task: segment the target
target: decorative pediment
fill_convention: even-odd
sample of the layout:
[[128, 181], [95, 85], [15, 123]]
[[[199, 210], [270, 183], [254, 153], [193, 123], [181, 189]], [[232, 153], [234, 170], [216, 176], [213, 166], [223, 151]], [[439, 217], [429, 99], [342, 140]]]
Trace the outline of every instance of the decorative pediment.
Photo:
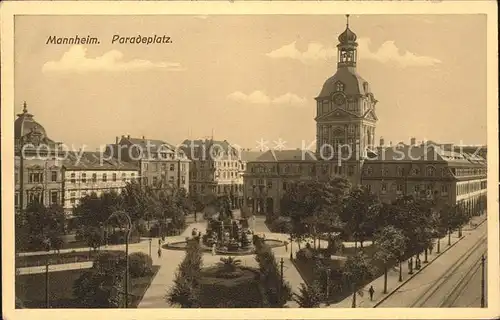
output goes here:
[[373, 109], [369, 109], [364, 115], [363, 118], [368, 120], [377, 121], [378, 119]]
[[27, 190], [32, 191], [42, 191], [43, 189], [44, 188], [40, 185], [36, 185]]
[[356, 115], [345, 110], [340, 108], [335, 108], [335, 109], [328, 113], [316, 118], [316, 121], [325, 121], [350, 120], [358, 117]]
[[28, 171], [29, 170], [43, 170], [44, 168], [44, 167], [37, 164], [33, 164], [35, 165], [27, 166]]

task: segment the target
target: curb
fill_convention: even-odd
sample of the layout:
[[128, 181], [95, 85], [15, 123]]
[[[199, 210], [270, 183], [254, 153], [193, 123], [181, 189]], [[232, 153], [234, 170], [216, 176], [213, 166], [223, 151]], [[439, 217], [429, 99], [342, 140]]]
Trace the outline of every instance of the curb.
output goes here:
[[433, 259], [426, 264], [419, 270], [415, 272], [408, 278], [401, 283], [395, 288], [390, 292], [384, 296], [384, 297], [374, 304], [373, 308], [375, 308], [385, 301], [386, 300], [391, 296], [398, 290], [411, 280], [418, 274], [431, 264], [442, 255], [462, 240], [465, 236], [466, 235], [462, 235], [462, 237], [460, 238], [454, 243], [450, 246], [449, 246]]

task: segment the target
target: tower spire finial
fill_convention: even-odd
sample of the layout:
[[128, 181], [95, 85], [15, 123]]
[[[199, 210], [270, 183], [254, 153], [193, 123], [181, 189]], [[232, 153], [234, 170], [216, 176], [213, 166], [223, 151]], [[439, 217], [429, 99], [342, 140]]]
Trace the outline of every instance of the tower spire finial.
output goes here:
[[349, 26], [349, 16], [351, 15], [347, 14], [346, 15], [346, 23], [347, 29]]
[[24, 101], [23, 106], [23, 113], [27, 113], [28, 112], [27, 109], [27, 105], [26, 101]]

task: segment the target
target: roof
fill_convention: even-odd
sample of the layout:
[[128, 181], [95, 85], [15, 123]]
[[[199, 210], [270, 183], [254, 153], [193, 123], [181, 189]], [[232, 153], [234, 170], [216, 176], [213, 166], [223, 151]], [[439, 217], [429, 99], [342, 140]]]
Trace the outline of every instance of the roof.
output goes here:
[[138, 170], [138, 167], [130, 163], [120, 161], [115, 158], [110, 159], [106, 156], [104, 152], [68, 152], [67, 157], [63, 161], [63, 165], [66, 169], [79, 170]]
[[146, 157], [150, 156], [149, 152], [153, 155], [163, 152], [166, 153], [176, 153], [177, 156], [179, 153], [184, 154], [184, 151], [169, 143], [162, 140], [152, 139], [138, 138], [134, 138], [122, 136], [122, 138], [119, 143], [121, 145], [127, 144], [138, 148], [142, 151], [142, 155]]
[[[369, 83], [359, 75], [354, 67], [343, 67], [337, 69], [337, 72], [333, 76], [326, 80], [324, 84], [320, 93], [317, 98], [322, 98], [331, 97], [336, 91], [336, 83], [339, 81], [344, 84], [344, 90], [343, 92], [347, 95], [356, 95], [360, 94], [362, 95], [370, 93]], [[366, 91], [365, 88], [365, 82], [366, 84]]]
[[239, 147], [234, 146], [226, 140], [201, 139], [193, 140], [186, 139], [181, 143], [181, 148], [189, 159], [196, 160], [203, 160], [202, 157], [208, 157], [214, 152], [214, 157], [216, 156], [218, 160], [228, 159], [229, 158], [228, 154], [230, 154], [231, 158], [238, 159], [238, 153]]
[[293, 149], [295, 150], [270, 150], [264, 153], [255, 160], [255, 162], [260, 162], [269, 161], [273, 162], [278, 161], [312, 161], [317, 160], [311, 155], [309, 150]]
[[445, 162], [451, 165], [468, 165], [475, 164], [482, 165], [486, 163], [484, 158], [483, 158], [478, 155], [473, 155], [461, 152], [457, 152], [452, 150], [447, 150], [434, 143], [429, 144], [425, 143], [420, 145], [412, 145], [400, 144], [388, 147], [379, 147], [370, 154], [368, 161], [422, 161]]
[[242, 161], [249, 162], [256, 161], [260, 156], [264, 154], [264, 152], [262, 151], [256, 151], [242, 150], [240, 153], [240, 160]]
[[15, 121], [14, 125], [14, 129], [15, 139], [19, 139], [24, 136], [34, 131], [38, 132], [44, 137], [46, 137], [46, 132], [43, 126], [34, 120], [34, 116], [28, 112], [26, 103], [25, 101], [23, 108], [23, 112], [17, 115], [19, 117]]

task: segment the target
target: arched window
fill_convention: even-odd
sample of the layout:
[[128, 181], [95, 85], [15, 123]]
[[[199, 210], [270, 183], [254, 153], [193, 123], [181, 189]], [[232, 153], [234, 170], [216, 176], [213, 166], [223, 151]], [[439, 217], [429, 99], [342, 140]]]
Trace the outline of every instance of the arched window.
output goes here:
[[373, 172], [373, 168], [370, 166], [368, 167], [366, 173], [367, 171], [367, 175], [372, 175]]
[[431, 166], [428, 166], [426, 169], [426, 175], [430, 177], [435, 176], [435, 168]]
[[397, 169], [397, 175], [399, 176], [403, 176], [403, 168], [398, 166]]

